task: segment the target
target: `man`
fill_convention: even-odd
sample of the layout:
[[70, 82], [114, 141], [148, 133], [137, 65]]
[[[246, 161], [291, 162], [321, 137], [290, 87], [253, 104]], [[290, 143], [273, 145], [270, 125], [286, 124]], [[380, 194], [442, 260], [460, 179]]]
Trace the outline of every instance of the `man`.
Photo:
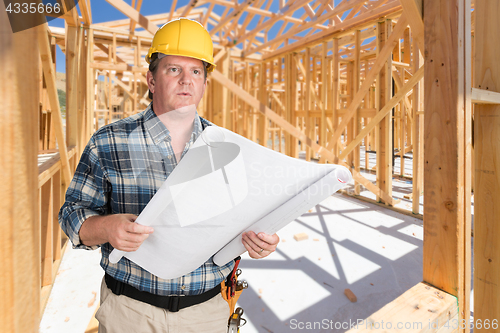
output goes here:
[[[133, 223], [141, 212], [205, 127], [213, 124], [198, 116], [196, 109], [205, 91], [207, 72], [212, 71], [214, 67], [212, 42], [207, 31], [197, 22], [182, 18], [167, 23], [156, 32], [146, 60], [150, 65], [147, 80], [153, 102], [142, 112], [99, 129], [91, 138], [83, 153], [73, 179], [66, 194], [66, 201], [59, 214], [60, 224], [75, 248], [94, 249], [101, 245], [102, 253], [101, 265], [105, 271], [101, 292], [101, 306], [96, 315], [100, 333], [149, 332], [227, 332], [228, 304], [221, 296], [220, 285], [233, 270], [234, 262], [218, 267], [210, 259], [195, 271], [176, 279], [162, 280], [125, 258], [113, 265], [109, 260], [109, 255], [113, 248], [124, 251], [135, 251], [155, 229]], [[250, 232], [242, 235], [242, 241], [250, 256], [257, 259], [265, 257], [274, 251], [279, 241], [278, 236]]]

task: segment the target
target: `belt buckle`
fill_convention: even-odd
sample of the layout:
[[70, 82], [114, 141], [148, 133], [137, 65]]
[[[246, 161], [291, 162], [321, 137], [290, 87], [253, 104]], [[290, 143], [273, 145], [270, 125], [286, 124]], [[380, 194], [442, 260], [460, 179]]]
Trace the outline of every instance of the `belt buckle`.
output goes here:
[[169, 295], [168, 306], [168, 311], [173, 312], [178, 312], [180, 309], [180, 298], [186, 296], [184, 295]]

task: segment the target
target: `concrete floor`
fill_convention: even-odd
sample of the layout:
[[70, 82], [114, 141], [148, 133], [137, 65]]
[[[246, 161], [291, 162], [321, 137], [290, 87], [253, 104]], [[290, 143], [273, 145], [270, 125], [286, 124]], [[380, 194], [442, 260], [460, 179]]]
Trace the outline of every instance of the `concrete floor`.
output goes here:
[[[319, 326], [329, 332], [344, 332], [346, 329], [335, 329], [335, 326], [365, 318], [422, 280], [422, 245], [423, 229], [421, 220], [393, 212], [381, 207], [341, 195], [334, 195], [315, 207], [312, 212], [305, 214], [285, 228], [279, 233], [282, 240], [276, 254], [265, 260], [244, 260], [241, 265], [243, 272], [241, 277], [248, 280], [250, 287], [238, 302], [243, 307], [250, 322], [242, 332], [287, 332], [300, 327], [301, 323], [329, 323]], [[351, 289], [357, 297], [357, 303], [351, 303], [343, 293], [346, 288]], [[310, 236], [308, 240], [297, 242], [293, 239], [293, 234], [304, 232]]]

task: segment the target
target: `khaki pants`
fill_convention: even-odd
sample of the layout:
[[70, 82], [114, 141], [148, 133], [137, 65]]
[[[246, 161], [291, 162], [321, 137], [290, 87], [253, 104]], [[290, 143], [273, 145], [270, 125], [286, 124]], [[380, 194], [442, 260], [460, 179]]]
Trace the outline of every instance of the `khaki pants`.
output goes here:
[[101, 305], [95, 316], [99, 323], [99, 333], [200, 333], [227, 333], [227, 327], [229, 316], [229, 308], [228, 303], [224, 300], [220, 294], [203, 303], [182, 309], [175, 313], [133, 299], [123, 295], [117, 296], [109, 289], [103, 279], [101, 287]]

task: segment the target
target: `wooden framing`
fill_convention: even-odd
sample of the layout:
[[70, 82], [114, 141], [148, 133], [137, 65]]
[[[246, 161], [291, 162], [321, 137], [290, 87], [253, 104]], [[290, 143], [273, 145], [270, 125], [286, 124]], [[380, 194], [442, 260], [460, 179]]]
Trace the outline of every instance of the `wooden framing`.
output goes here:
[[[469, 319], [470, 276], [471, 278], [470, 261], [470, 195], [471, 191], [470, 182], [470, 148], [471, 136], [470, 119], [470, 93], [471, 89], [470, 70], [470, 38], [470, 3], [466, 0], [439, 0], [425, 3], [424, 11], [425, 31], [425, 46], [426, 54], [424, 83], [425, 87], [424, 150], [424, 195], [425, 199], [424, 212], [424, 261], [423, 280], [457, 297], [460, 311], [458, 319]], [[443, 29], [444, 24], [449, 28]]]
[[[474, 203], [475, 207], [474, 224], [474, 235], [476, 239], [474, 243], [474, 315], [476, 321], [491, 322], [500, 312], [500, 292], [498, 284], [500, 277], [500, 270], [493, 263], [500, 259], [499, 232], [497, 215], [500, 185], [497, 176], [499, 172], [498, 166], [495, 162], [500, 154], [498, 140], [500, 135], [498, 117], [500, 113], [500, 100], [489, 97], [487, 102], [475, 105], [474, 114], [474, 154], [475, 170]], [[476, 102], [483, 101], [488, 97], [498, 96], [500, 92], [500, 67], [496, 59], [499, 51], [498, 44], [489, 42], [500, 38], [500, 26], [496, 18], [500, 13], [499, 3], [494, 1], [475, 2], [476, 18], [481, 16], [481, 21], [476, 20], [475, 37], [474, 88], [473, 92]], [[481, 98], [477, 96], [486, 96]]]
[[40, 270], [41, 264], [39, 247], [40, 237], [39, 212], [37, 208], [37, 163], [36, 158], [38, 147], [39, 83], [38, 77], [39, 69], [39, 54], [34, 47], [32, 52], [25, 52], [27, 43], [31, 45], [37, 45], [39, 36], [35, 29], [29, 29], [13, 34], [9, 22], [3, 2], [0, 6], [0, 47], [3, 51], [0, 55], [0, 75], [5, 79], [0, 82], [0, 96], [4, 110], [0, 114], [0, 122], [2, 137], [0, 147], [2, 154], [0, 161], [0, 205], [2, 213], [0, 240], [0, 248], [2, 267], [0, 274], [0, 291], [2, 300], [0, 304], [0, 325], [5, 332], [38, 332], [40, 316]]

